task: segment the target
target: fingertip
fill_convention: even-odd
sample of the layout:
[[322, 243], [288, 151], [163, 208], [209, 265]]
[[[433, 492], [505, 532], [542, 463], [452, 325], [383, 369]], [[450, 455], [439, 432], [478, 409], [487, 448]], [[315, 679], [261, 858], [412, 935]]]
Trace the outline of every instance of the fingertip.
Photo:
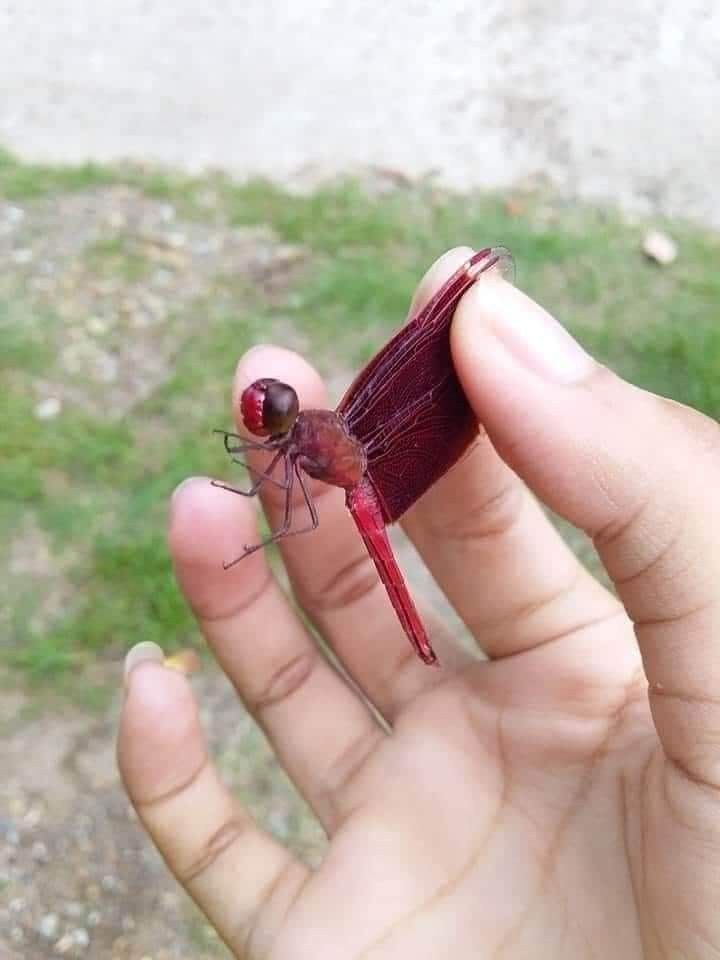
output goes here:
[[498, 271], [481, 276], [476, 284], [463, 297], [458, 307], [453, 328], [453, 348], [460, 363], [467, 356], [480, 370], [487, 365], [488, 340], [491, 335], [497, 346], [502, 348], [516, 370], [515, 383], [529, 385], [528, 375], [552, 385], [572, 386], [587, 380], [597, 369], [597, 364], [561, 323], [539, 304], [521, 290], [505, 280]]
[[[161, 661], [147, 658], [131, 665], [126, 674], [126, 696], [125, 701], [131, 723], [152, 721], [154, 732], [164, 739], [167, 720], [182, 701], [192, 702], [188, 681], [179, 671], [166, 668]], [[132, 657], [135, 647], [127, 657]], [[174, 724], [169, 729], [175, 729]]]
[[214, 485], [208, 477], [194, 477], [185, 480], [172, 495], [168, 528], [168, 542], [176, 577], [189, 604], [198, 617], [213, 619], [225, 616], [237, 607], [239, 597], [257, 590], [267, 575], [267, 564], [261, 550], [227, 570], [222, 566], [241, 555], [244, 545], [257, 539], [256, 509], [250, 500]]
[[517, 287], [507, 281], [500, 272], [492, 270], [479, 276], [477, 281], [462, 297], [455, 312], [451, 332], [454, 355], [457, 359], [482, 360], [486, 338], [504, 324], [522, 325], [533, 322], [533, 318], [540, 311], [544, 314], [544, 309]]
[[135, 804], [148, 802], [165, 795], [190, 778], [205, 763], [206, 751], [200, 730], [196, 704], [189, 682], [183, 674], [152, 660], [145, 660], [130, 668], [125, 681], [125, 695], [120, 720], [117, 749], [119, 769], [129, 795]]
[[202, 527], [212, 521], [212, 517], [223, 509], [224, 498], [220, 496], [220, 489], [213, 484], [212, 477], [197, 475], [184, 479], [175, 489], [171, 495], [169, 509], [169, 525], [171, 537], [190, 533], [189, 545], [196, 545], [195, 527]]

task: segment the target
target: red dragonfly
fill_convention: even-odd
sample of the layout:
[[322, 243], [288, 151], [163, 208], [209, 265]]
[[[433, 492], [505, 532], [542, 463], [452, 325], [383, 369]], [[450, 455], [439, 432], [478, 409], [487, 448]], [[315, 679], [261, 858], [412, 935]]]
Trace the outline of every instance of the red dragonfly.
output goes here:
[[[248, 468], [258, 476], [247, 491], [218, 483], [214, 484], [244, 496], [254, 496], [266, 481], [285, 490], [284, 523], [263, 542], [247, 547], [237, 559], [223, 565], [226, 569], [270, 543], [317, 528], [318, 516], [304, 474], [345, 489], [346, 502], [400, 621], [418, 656], [429, 665], [438, 661], [393, 554], [385, 528], [396, 520], [459, 459], [478, 433], [478, 425], [454, 371], [450, 348], [450, 325], [459, 300], [481, 275], [493, 267], [512, 277], [513, 261], [507, 249], [496, 247], [479, 250], [460, 267], [422, 309], [375, 355], [352, 383], [336, 410], [299, 410], [298, 397], [293, 387], [271, 378], [256, 380], [242, 392], [240, 403], [243, 424], [253, 435], [268, 438], [257, 442], [223, 430], [226, 450], [234, 460], [252, 450], [263, 450], [274, 454], [264, 472]], [[310, 525], [293, 530], [292, 491], [297, 480], [310, 515]], [[275, 479], [271, 474], [281, 462], [284, 468], [283, 479]]]

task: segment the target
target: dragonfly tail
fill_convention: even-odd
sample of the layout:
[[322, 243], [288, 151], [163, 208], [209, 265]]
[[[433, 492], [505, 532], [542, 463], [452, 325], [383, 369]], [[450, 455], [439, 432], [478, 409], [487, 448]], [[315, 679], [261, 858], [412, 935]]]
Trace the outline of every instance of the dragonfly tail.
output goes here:
[[347, 493], [347, 504], [404, 630], [411, 644], [422, 661], [429, 665], [437, 665], [437, 658], [394, 556], [387, 534], [379, 498], [370, 480], [367, 477]]

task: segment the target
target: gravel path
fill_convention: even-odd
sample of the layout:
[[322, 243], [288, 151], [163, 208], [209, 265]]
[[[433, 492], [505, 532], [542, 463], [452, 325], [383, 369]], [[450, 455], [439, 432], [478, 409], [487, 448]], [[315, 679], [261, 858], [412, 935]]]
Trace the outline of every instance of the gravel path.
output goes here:
[[258, 172], [296, 181], [372, 163], [415, 175], [434, 171], [456, 186], [495, 186], [547, 177], [572, 193], [591, 198], [607, 197], [644, 210], [686, 214], [720, 226], [720, 121], [720, 5], [714, 0], [609, 0], [601, 5], [589, 0], [487, 0], [482, 5], [456, 0], [385, 3], [263, 0], [208, 0], [200, 6], [193, 0], [128, 0], [120, 9], [114, 0], [39, 0], [33, 5], [0, 2], [0, 140], [29, 157], [57, 160], [139, 158], [188, 167], [221, 166], [241, 175]]

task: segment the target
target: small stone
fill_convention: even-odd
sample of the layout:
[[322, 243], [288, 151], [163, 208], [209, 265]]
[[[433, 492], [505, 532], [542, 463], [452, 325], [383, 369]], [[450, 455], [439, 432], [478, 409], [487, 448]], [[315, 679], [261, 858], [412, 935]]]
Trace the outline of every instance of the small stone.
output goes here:
[[48, 849], [45, 843], [41, 841], [36, 841], [31, 848], [31, 857], [35, 862], [44, 864], [48, 863], [50, 858]]
[[47, 939], [53, 939], [57, 934], [59, 923], [59, 919], [58, 915], [54, 913], [43, 915], [38, 926], [38, 930], [41, 935]]
[[175, 277], [174, 273], [166, 268], [158, 268], [153, 275], [153, 282], [158, 286], [163, 287], [167, 287], [174, 283]]
[[37, 419], [42, 420], [48, 420], [57, 417], [61, 410], [62, 406], [60, 398], [52, 396], [40, 401], [35, 407], [34, 413]]
[[39, 825], [43, 817], [43, 809], [39, 806], [35, 805], [30, 807], [23, 816], [23, 824], [29, 828], [32, 829]]
[[10, 932], [10, 936], [12, 941], [17, 944], [22, 943], [24, 939], [24, 933], [22, 928], [18, 926], [14, 926]]
[[170, 890], [161, 892], [161, 903], [164, 910], [172, 910], [177, 907], [179, 898], [176, 892]]
[[7, 843], [12, 846], [18, 846], [20, 843], [20, 835], [18, 830], [13, 826], [8, 826], [5, 832], [4, 838]]
[[92, 314], [86, 321], [86, 327], [89, 333], [95, 336], [101, 336], [107, 332], [108, 328], [107, 322], [102, 318]]
[[129, 933], [135, 930], [136, 926], [135, 921], [133, 917], [129, 915], [124, 915], [121, 922], [122, 929], [124, 933]]
[[21, 897], [17, 897], [10, 900], [8, 906], [11, 913], [19, 913], [25, 909], [26, 903], [25, 899]]
[[76, 919], [82, 916], [84, 912], [84, 908], [82, 904], [76, 901], [68, 901], [63, 908], [63, 912], [68, 916]]
[[54, 951], [60, 955], [64, 955], [70, 952], [74, 948], [75, 944], [73, 936], [71, 932], [68, 932], [61, 937], [54, 945]]
[[179, 249], [184, 248], [187, 244], [187, 237], [184, 233], [177, 231], [167, 234], [166, 241], [169, 246], [175, 249]]
[[647, 257], [662, 266], [668, 265], [676, 260], [678, 253], [677, 246], [670, 236], [660, 231], [654, 230], [646, 233], [643, 239], [642, 245], [642, 249]]
[[8, 812], [11, 817], [18, 818], [24, 816], [27, 811], [28, 806], [28, 802], [24, 795], [21, 793], [16, 796], [11, 796], [8, 808]]
[[170, 222], [175, 219], [176, 213], [174, 206], [171, 204], [163, 204], [160, 208], [160, 219], [164, 222]]
[[198, 205], [206, 209], [211, 209], [217, 207], [219, 202], [219, 199], [217, 191], [210, 189], [205, 189], [198, 192], [195, 199]]
[[101, 923], [102, 919], [102, 915], [100, 911], [96, 910], [90, 910], [87, 916], [87, 922], [88, 926], [92, 927], [96, 927]]
[[118, 230], [126, 226], [127, 222], [125, 214], [121, 211], [117, 210], [112, 210], [107, 218], [109, 226], [117, 230]]
[[104, 892], [109, 893], [117, 892], [119, 885], [118, 879], [114, 876], [110, 874], [102, 876], [101, 883], [101, 887]]
[[72, 934], [75, 946], [81, 949], [86, 949], [90, 942], [90, 937], [88, 932], [85, 928], [81, 927], [72, 931]]
[[5, 207], [4, 213], [4, 217], [7, 222], [14, 224], [20, 223], [25, 217], [25, 211], [19, 207], [10, 205], [10, 206]]
[[13, 252], [12, 257], [13, 262], [19, 265], [24, 265], [30, 263], [33, 258], [33, 251], [28, 248], [22, 248]]

